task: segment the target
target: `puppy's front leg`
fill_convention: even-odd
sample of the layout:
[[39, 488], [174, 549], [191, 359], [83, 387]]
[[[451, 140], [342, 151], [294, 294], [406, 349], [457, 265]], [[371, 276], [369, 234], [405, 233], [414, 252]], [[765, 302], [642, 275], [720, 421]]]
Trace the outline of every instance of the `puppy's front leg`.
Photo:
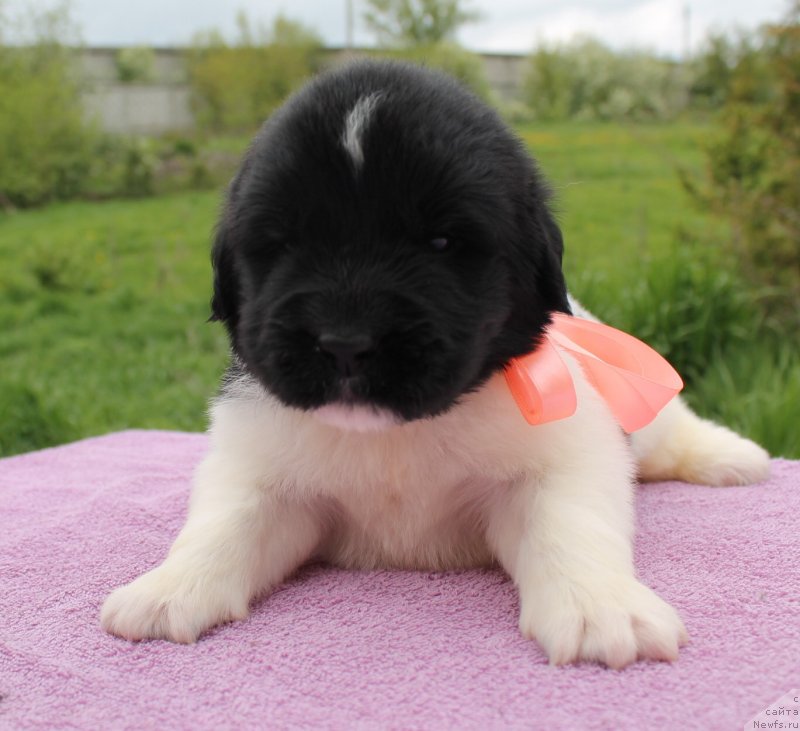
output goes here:
[[262, 487], [255, 476], [235, 467], [235, 460], [225, 460], [213, 451], [197, 469], [187, 522], [161, 565], [115, 591], [106, 599], [101, 612], [101, 625], [108, 632], [132, 640], [159, 638], [186, 643], [193, 642], [205, 630], [222, 622], [247, 617], [250, 599], [276, 585], [310, 556], [320, 539], [320, 525], [309, 506], [276, 497]]
[[521, 608], [520, 627], [523, 634], [538, 641], [554, 665], [581, 660], [597, 661], [619, 669], [639, 658], [677, 660], [679, 646], [687, 641], [686, 631], [676, 611], [635, 578], [632, 557], [632, 486], [630, 478], [613, 467], [614, 460], [605, 461], [592, 470], [580, 459], [570, 469], [526, 481], [493, 506], [488, 525], [488, 539], [497, 557], [519, 587]]

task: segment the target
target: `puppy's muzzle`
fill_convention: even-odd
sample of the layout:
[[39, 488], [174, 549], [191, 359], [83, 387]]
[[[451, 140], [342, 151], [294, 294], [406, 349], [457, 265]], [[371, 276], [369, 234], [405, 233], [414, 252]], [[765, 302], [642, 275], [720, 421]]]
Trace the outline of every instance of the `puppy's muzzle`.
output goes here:
[[348, 333], [324, 332], [318, 338], [317, 346], [319, 350], [332, 359], [335, 363], [338, 375], [343, 378], [351, 378], [360, 374], [363, 367], [375, 351], [375, 344], [373, 338], [368, 333]]

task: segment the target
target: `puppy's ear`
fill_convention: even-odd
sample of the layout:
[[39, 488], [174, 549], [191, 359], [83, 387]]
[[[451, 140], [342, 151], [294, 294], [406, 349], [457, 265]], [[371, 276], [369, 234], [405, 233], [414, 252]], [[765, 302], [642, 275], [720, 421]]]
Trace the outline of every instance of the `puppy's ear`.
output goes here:
[[567, 288], [562, 268], [564, 245], [562, 233], [555, 219], [546, 202], [535, 199], [531, 212], [540, 242], [540, 250], [541, 256], [537, 269], [537, 283], [542, 303], [549, 311], [571, 313], [567, 292]]
[[233, 245], [233, 235], [227, 214], [223, 214], [217, 228], [211, 256], [214, 274], [213, 285], [213, 294], [211, 302], [212, 313], [210, 320], [223, 322], [228, 330], [232, 335], [238, 320], [239, 308], [239, 279], [235, 267]]
[[559, 267], [561, 267], [563, 260], [564, 243], [562, 233], [551, 212], [547, 207], [543, 207], [543, 211], [540, 216], [541, 222], [541, 227], [547, 244], [556, 258]]

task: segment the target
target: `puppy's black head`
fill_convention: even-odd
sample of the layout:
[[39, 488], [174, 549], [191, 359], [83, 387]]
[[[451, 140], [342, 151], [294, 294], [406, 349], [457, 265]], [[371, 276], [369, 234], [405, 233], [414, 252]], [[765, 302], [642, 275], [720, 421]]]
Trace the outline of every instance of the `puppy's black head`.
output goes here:
[[365, 405], [410, 420], [441, 413], [513, 358], [532, 350], [554, 311], [569, 311], [561, 268], [562, 237], [547, 207], [548, 193], [531, 158], [495, 113], [454, 81], [437, 73], [401, 64], [365, 62], [320, 76], [293, 97], [263, 126], [230, 188], [213, 252], [215, 270], [214, 317], [226, 323], [234, 350], [246, 369], [285, 404], [308, 410], [339, 404]]

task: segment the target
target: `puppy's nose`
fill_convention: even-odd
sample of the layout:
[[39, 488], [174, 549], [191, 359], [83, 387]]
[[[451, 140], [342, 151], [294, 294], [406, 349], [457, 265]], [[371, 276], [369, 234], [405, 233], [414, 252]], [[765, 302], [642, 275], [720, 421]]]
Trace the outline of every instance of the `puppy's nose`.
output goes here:
[[344, 335], [336, 333], [322, 333], [317, 340], [320, 350], [334, 357], [340, 375], [347, 377], [355, 375], [360, 369], [363, 362], [373, 351], [374, 343], [370, 335], [361, 333]]

